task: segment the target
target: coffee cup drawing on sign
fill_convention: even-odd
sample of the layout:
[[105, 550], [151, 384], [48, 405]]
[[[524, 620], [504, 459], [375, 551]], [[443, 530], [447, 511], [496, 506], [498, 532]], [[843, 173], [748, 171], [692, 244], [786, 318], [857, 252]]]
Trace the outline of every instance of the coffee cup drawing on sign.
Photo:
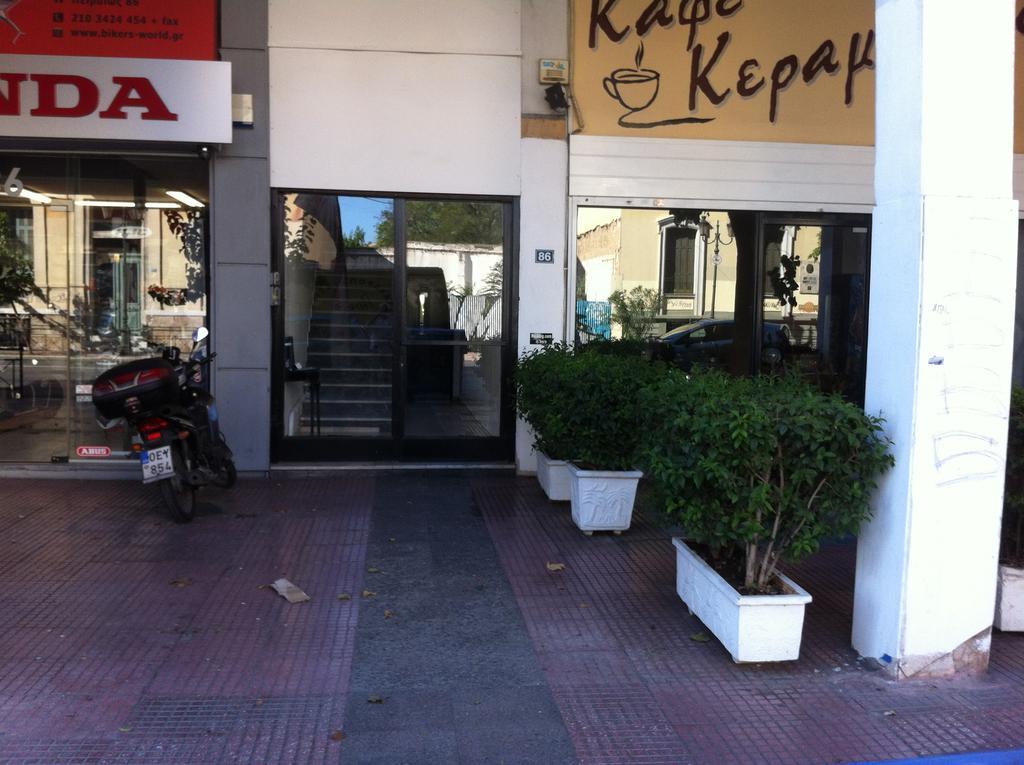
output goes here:
[[621, 68], [613, 71], [609, 77], [604, 78], [603, 83], [605, 91], [613, 98], [625, 107], [630, 113], [640, 111], [648, 107], [656, 99], [660, 85], [660, 73], [650, 69], [637, 69]]

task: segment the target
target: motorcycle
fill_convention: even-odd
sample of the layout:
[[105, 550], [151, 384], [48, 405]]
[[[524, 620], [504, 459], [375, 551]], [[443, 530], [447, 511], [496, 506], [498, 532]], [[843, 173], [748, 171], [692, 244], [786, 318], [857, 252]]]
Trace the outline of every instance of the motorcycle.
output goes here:
[[138, 455], [144, 484], [157, 483], [172, 518], [179, 523], [190, 522], [195, 515], [197, 489], [210, 484], [229, 489], [238, 479], [232, 453], [220, 428], [214, 398], [206, 389], [207, 370], [216, 353], [207, 353], [209, 332], [204, 326], [193, 332], [193, 346], [184, 361], [177, 347], [165, 347], [159, 357], [139, 359], [109, 369], [96, 378], [92, 390], [93, 403], [98, 412], [97, 421], [103, 429], [126, 427], [131, 434], [131, 450]]

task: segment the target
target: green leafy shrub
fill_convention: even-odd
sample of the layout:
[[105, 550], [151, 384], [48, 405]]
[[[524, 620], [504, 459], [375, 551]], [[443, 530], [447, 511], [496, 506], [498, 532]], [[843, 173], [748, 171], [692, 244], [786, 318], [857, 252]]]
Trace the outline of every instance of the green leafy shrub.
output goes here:
[[797, 559], [817, 550], [822, 539], [856, 532], [861, 523], [870, 517], [870, 499], [877, 477], [892, 465], [888, 439], [882, 431], [883, 421], [832, 395], [822, 394], [794, 377], [733, 378], [711, 371], [688, 375], [670, 375], [641, 393], [644, 409], [661, 415], [660, 427], [644, 427], [643, 464], [670, 520], [682, 526], [688, 539], [707, 548], [712, 558], [737, 562], [739, 570], [736, 577], [745, 592], [769, 592], [780, 559]]
[[576, 352], [564, 345], [553, 345], [522, 357], [518, 363], [516, 375], [518, 411], [534, 431], [536, 448], [552, 458], [572, 460], [589, 469], [612, 470], [630, 470], [635, 468], [641, 428], [638, 391], [667, 373], [662, 365], [652, 365], [638, 356], [625, 356], [583, 351]]
[[580, 345], [578, 349], [580, 353], [595, 353], [625, 357], [638, 358], [645, 358], [650, 352], [650, 342], [646, 340], [630, 339], [609, 339], [599, 338]]
[[642, 429], [640, 425], [642, 417], [640, 391], [656, 382], [668, 372], [663, 365], [650, 363], [638, 357], [628, 357], [585, 352], [576, 354], [569, 359], [566, 372], [567, 389], [561, 392], [562, 419], [572, 444], [574, 459], [582, 468], [600, 470], [633, 470], [637, 465], [638, 451]]
[[571, 439], [563, 415], [564, 407], [563, 397], [570, 383], [568, 379], [569, 365], [573, 352], [572, 347], [562, 344], [553, 344], [528, 353], [519, 359], [515, 372], [515, 385], [517, 409], [521, 417], [531, 426], [535, 439], [534, 447], [552, 459], [565, 460], [573, 458]]
[[1017, 567], [1024, 566], [1024, 388], [1014, 385], [1011, 394], [1005, 475], [1000, 561]]

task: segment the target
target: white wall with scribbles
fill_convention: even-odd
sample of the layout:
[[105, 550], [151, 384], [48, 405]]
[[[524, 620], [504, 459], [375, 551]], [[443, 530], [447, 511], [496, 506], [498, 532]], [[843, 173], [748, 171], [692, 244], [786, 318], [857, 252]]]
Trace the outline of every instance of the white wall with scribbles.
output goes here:
[[[938, 675], [975, 670], [986, 665], [994, 608], [1013, 345], [1019, 209], [1013, 197], [1013, 34], [996, 34], [1013, 19], [1012, 2], [978, 4], [971, 66], [991, 79], [985, 90], [950, 99], [967, 77], [947, 53], [954, 41], [962, 39], [962, 20], [950, 5], [890, 0], [876, 6], [878, 61], [875, 176], [866, 410], [885, 416], [897, 465], [882, 481], [874, 506], [875, 516], [859, 536], [853, 643], [861, 654], [884, 659], [899, 676]], [[964, 135], [969, 134], [971, 150], [965, 150]]]

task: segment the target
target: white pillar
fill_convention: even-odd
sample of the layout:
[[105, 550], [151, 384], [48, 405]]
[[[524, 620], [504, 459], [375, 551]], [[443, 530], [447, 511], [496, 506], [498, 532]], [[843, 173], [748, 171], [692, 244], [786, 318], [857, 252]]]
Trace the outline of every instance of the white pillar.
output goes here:
[[983, 670], [987, 665], [994, 601], [1010, 377], [1015, 288], [1017, 206], [1011, 195], [1015, 1], [995, 0], [967, 4], [930, 0], [876, 0], [876, 153], [866, 410], [883, 414], [895, 446], [896, 467], [883, 480], [875, 504], [875, 516], [859, 537], [852, 644], [862, 655], [879, 658], [898, 677], [931, 676]]

